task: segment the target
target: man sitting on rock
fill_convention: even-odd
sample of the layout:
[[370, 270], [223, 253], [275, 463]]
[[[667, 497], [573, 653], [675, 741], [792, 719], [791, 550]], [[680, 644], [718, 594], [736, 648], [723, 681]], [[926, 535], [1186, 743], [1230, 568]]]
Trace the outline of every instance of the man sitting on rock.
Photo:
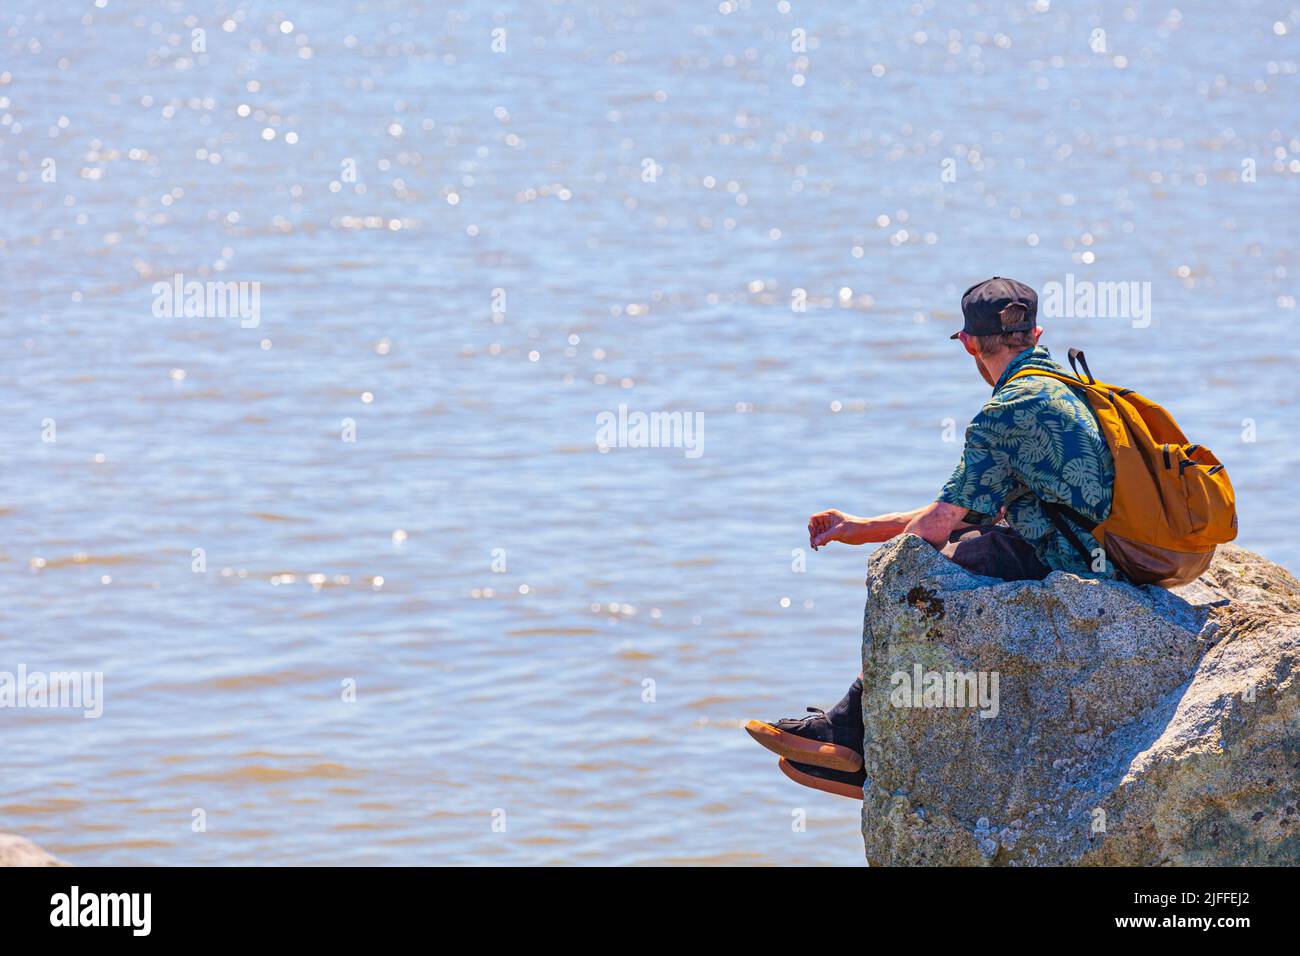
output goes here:
[[[813, 515], [807, 525], [813, 550], [836, 541], [853, 545], [882, 542], [904, 533], [917, 534], [967, 571], [1008, 581], [1041, 579], [1055, 569], [1098, 579], [1115, 574], [1090, 530], [1072, 522], [1067, 526], [1093, 559], [1090, 563], [1058, 527], [1063, 510], [1053, 518], [1043, 506], [1062, 505], [1099, 524], [1109, 517], [1115, 472], [1112, 456], [1089, 403], [1080, 391], [1056, 379], [1033, 375], [1007, 381], [1026, 367], [1064, 371], [1037, 342], [1043, 330], [1036, 326], [1037, 296], [1032, 289], [1016, 280], [994, 277], [969, 288], [961, 300], [964, 328], [950, 337], [959, 340], [994, 393], [967, 428], [962, 458], [935, 502], [911, 511], [862, 518], [833, 509]], [[780, 767], [791, 779], [818, 790], [863, 799], [863, 753], [862, 676], [830, 712], [810, 707], [811, 717], [747, 722], [746, 731], [764, 746], [781, 756]]]

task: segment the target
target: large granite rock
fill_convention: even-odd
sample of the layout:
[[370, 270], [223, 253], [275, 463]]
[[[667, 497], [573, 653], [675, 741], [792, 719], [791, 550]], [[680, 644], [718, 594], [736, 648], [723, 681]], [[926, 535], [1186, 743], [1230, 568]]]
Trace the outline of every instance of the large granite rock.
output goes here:
[[1041, 582], [1008, 582], [971, 575], [910, 534], [882, 546], [870, 557], [863, 655], [866, 784], [862, 820], [867, 859], [874, 865], [1103, 865], [1300, 864], [1300, 584], [1284, 569], [1239, 547], [1225, 545], [1200, 580], [1176, 591], [1083, 579], [1059, 571]]
[[66, 866], [67, 864], [52, 856], [25, 838], [12, 834], [0, 833], [0, 867], [29, 867]]

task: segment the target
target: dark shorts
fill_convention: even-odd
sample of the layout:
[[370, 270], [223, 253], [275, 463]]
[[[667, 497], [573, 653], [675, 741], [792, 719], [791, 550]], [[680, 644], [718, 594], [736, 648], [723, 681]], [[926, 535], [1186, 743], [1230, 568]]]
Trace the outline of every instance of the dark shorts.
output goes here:
[[1000, 578], [1005, 581], [1040, 580], [1046, 577], [1051, 570], [1039, 560], [1032, 546], [1017, 532], [1005, 525], [993, 525], [954, 532], [940, 552], [954, 562], [974, 574]]

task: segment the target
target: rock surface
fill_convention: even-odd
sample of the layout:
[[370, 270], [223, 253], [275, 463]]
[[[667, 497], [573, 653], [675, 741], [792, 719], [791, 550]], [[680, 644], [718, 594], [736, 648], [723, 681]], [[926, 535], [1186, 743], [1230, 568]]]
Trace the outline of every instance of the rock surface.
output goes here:
[[[874, 865], [1300, 865], [1300, 583], [1282, 568], [1242, 548], [1224, 545], [1200, 580], [1174, 591], [1054, 573], [1042, 582], [1008, 582], [971, 575], [910, 534], [880, 547], [870, 558], [863, 653], [866, 787], [862, 819], [867, 859]], [[955, 692], [982, 686], [984, 699]], [[945, 681], [954, 691], [944, 698], [935, 681]]]
[[30, 867], [63, 866], [67, 865], [24, 838], [13, 834], [0, 833], [0, 867]]

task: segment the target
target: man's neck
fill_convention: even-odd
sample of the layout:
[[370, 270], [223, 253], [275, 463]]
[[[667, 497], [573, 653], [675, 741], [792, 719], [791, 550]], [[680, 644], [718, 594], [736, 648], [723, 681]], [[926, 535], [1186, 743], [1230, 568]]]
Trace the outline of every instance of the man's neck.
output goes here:
[[1020, 353], [1004, 350], [996, 355], [983, 358], [984, 364], [992, 380], [991, 384], [995, 385], [1007, 368]]
[[997, 383], [1008, 368], [1026, 349], [1015, 351], [1007, 349], [1000, 352], [993, 356], [981, 357], [987, 375], [990, 379], [989, 385], [996, 388]]

